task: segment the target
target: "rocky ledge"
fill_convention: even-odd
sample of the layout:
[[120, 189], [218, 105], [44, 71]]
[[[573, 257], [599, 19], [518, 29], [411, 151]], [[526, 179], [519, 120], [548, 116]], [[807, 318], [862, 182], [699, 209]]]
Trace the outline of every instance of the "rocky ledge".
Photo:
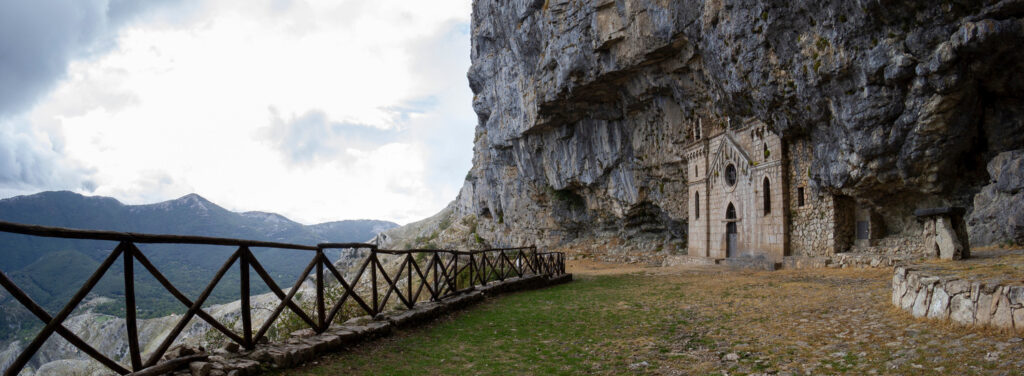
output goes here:
[[992, 252], [972, 260], [955, 262], [932, 262], [916, 265], [895, 267], [892, 285], [892, 303], [916, 317], [951, 321], [960, 325], [986, 327], [1009, 331], [1024, 332], [1024, 280], [1020, 271], [1024, 269], [1024, 250]]

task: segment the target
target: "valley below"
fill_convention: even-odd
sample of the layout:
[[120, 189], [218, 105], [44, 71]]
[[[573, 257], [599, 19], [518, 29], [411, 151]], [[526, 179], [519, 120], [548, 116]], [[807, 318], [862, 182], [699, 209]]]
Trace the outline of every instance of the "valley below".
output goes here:
[[[371, 240], [381, 231], [398, 226], [392, 222], [367, 220], [340, 221], [308, 226], [297, 223], [277, 214], [258, 212], [234, 213], [193, 194], [158, 204], [129, 206], [110, 198], [83, 196], [69, 192], [45, 192], [39, 194], [0, 200], [0, 220], [49, 226], [142, 233], [176, 234], [248, 239], [308, 245], [326, 242], [363, 242]], [[30, 297], [53, 315], [62, 307], [118, 244], [107, 241], [73, 240], [0, 233], [0, 268]], [[102, 353], [123, 362], [128, 353], [122, 262], [116, 262], [65, 322], [67, 327]], [[236, 249], [219, 246], [160, 244], [140, 244], [139, 248], [161, 273], [186, 296], [195, 297], [206, 287], [219, 267]], [[135, 266], [135, 291], [141, 346], [144, 356], [155, 349], [178, 322], [187, 309], [136, 261]], [[6, 368], [45, 325], [7, 293], [2, 293], [0, 300], [0, 369]], [[39, 375], [89, 374], [107, 369], [55, 334], [50, 337], [28, 365]], [[286, 289], [292, 285], [314, 254], [308, 251], [257, 248], [251, 251], [279, 286]], [[203, 309], [230, 327], [240, 325], [239, 275], [236, 267], [229, 270], [213, 290]], [[218, 346], [226, 340], [199, 318], [192, 318], [175, 344]], [[280, 301], [258, 277], [252, 277], [253, 321], [260, 324]], [[342, 271], [362, 255], [342, 250], [332, 250], [325, 253]], [[297, 300], [308, 305], [313, 287], [307, 281], [300, 289]], [[282, 321], [270, 334], [276, 338], [298, 328]]]

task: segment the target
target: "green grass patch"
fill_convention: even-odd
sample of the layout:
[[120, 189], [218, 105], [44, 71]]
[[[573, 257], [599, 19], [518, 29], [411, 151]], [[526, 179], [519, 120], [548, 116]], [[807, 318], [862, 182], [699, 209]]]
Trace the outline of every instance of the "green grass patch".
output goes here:
[[[577, 281], [544, 289], [505, 295], [415, 329], [400, 331], [386, 338], [359, 345], [319, 360], [319, 364], [277, 373], [284, 375], [335, 375], [339, 374], [382, 375], [443, 375], [708, 374], [834, 374], [861, 375], [871, 371], [894, 374], [989, 374], [996, 370], [1011, 375], [1020, 375], [1016, 354], [1024, 353], [1024, 344], [1007, 342], [1011, 336], [972, 331], [939, 323], [919, 322], [891, 306], [890, 269], [755, 272], [709, 271], [662, 272], [609, 275], [577, 275]], [[977, 354], [994, 354], [989, 361]]]
[[[360, 374], [395, 375], [452, 374], [497, 375], [526, 374], [643, 373], [645, 369], [630, 369], [628, 365], [642, 361], [630, 358], [628, 343], [637, 338], [661, 336], [660, 344], [651, 346], [653, 352], [664, 354], [673, 353], [667, 337], [691, 321], [680, 317], [666, 328], [659, 318], [669, 312], [658, 312], [654, 315], [637, 314], [652, 308], [637, 301], [636, 296], [629, 288], [643, 282], [638, 276], [620, 276], [585, 278], [566, 285], [502, 296], [425, 328], [405, 332], [385, 340], [380, 348], [358, 347], [351, 352], [332, 356], [326, 364], [319, 367], [286, 371], [280, 374], [311, 375]], [[646, 359], [652, 371], [658, 359]]]

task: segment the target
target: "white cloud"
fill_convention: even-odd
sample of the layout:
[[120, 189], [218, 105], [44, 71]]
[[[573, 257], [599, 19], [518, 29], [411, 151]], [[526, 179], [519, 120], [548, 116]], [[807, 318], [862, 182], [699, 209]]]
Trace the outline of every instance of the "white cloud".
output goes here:
[[270, 126], [263, 128], [258, 136], [270, 143], [285, 156], [287, 162], [293, 166], [298, 166], [321, 162], [327, 159], [346, 159], [352, 150], [363, 150], [379, 147], [396, 139], [401, 131], [397, 129], [382, 129], [365, 124], [332, 122], [327, 117], [325, 113], [319, 110], [313, 110], [299, 116], [293, 115], [287, 120], [283, 119], [275, 108], [270, 108]]
[[27, 115], [34, 126], [55, 130], [63, 146], [58, 152], [94, 171], [95, 194], [110, 195], [133, 204], [174, 198], [193, 191], [234, 210], [272, 210], [306, 223], [347, 218], [377, 218], [406, 222], [432, 215], [455, 196], [470, 165], [474, 120], [465, 73], [469, 63], [469, 0], [417, 2], [402, 0], [346, 1], [263, 1], [219, 0], [188, 7], [189, 17], [166, 11], [120, 28], [114, 49], [105, 55], [71, 62], [66, 78]]
[[93, 172], [71, 159], [66, 158], [62, 155], [61, 140], [51, 138], [49, 134], [35, 129], [24, 119], [16, 118], [0, 123], [0, 193], [11, 195], [29, 193], [36, 187], [43, 186], [63, 190], [91, 191], [96, 188], [94, 182], [88, 178]]

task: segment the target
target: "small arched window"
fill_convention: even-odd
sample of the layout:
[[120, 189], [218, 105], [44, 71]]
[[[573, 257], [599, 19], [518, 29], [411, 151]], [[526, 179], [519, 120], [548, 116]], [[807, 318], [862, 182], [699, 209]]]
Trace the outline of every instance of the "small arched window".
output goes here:
[[698, 219], [700, 215], [699, 192], [695, 194], [695, 218]]
[[771, 193], [770, 182], [766, 176], [763, 181], [763, 203], [764, 215], [770, 214], [771, 210]]

